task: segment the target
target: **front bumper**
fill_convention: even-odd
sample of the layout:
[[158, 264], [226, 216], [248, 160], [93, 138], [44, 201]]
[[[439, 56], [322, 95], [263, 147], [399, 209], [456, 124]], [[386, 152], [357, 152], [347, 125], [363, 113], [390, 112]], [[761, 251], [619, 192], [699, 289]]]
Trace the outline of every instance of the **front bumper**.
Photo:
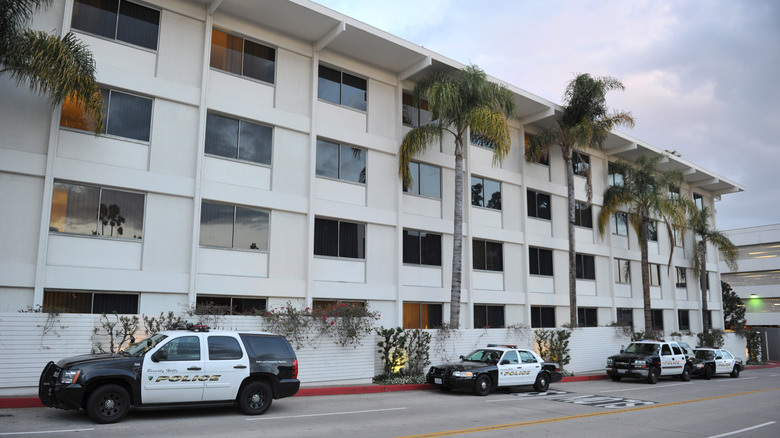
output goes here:
[[630, 366], [626, 367], [614, 367], [606, 367], [606, 373], [611, 377], [616, 377], [642, 378], [648, 376], [648, 368], [639, 368]]
[[475, 377], [457, 377], [452, 375], [452, 370], [446, 369], [440, 369], [436, 368], [427, 374], [426, 379], [427, 383], [443, 388], [467, 390], [469, 391], [473, 390], [475, 383]]
[[53, 362], [49, 362], [44, 369], [39, 380], [39, 387], [38, 396], [44, 406], [70, 410], [77, 410], [81, 408], [84, 392], [84, 388], [79, 384], [70, 384], [66, 385], [59, 383], [59, 377], [62, 369]]

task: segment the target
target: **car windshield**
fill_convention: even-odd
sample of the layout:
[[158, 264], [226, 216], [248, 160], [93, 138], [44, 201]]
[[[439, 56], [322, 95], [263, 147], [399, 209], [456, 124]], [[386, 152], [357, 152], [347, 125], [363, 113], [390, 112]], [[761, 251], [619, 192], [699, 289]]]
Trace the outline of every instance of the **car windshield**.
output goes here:
[[623, 352], [629, 353], [652, 354], [656, 353], [659, 349], [659, 344], [639, 343], [631, 343]]
[[501, 351], [481, 349], [480, 350], [476, 350], [464, 357], [464, 361], [470, 361], [490, 363], [497, 363], [501, 356]]
[[696, 350], [695, 353], [695, 357], [699, 359], [712, 360], [715, 356], [714, 352], [709, 350]]
[[158, 333], [148, 338], [142, 340], [138, 342], [132, 344], [124, 349], [123, 352], [131, 356], [138, 357], [142, 356], [145, 352], [152, 348], [167, 337], [166, 335]]

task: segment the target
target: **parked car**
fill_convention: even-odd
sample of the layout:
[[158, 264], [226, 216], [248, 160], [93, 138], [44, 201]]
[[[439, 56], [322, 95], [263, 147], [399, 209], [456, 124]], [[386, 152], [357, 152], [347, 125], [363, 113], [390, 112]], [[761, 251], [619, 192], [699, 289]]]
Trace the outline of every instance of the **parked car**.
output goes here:
[[448, 363], [432, 366], [427, 375], [427, 381], [445, 391], [453, 389], [472, 391], [478, 395], [485, 396], [495, 389], [529, 385], [533, 385], [534, 390], [538, 392], [544, 392], [548, 390], [550, 384], [558, 382], [562, 379], [562, 374], [557, 363], [545, 362], [538, 354], [531, 350], [519, 349], [513, 345], [488, 345], [487, 348], [478, 349], [464, 356], [460, 356], [460, 361], [456, 363]]
[[268, 333], [254, 332], [212, 331], [202, 325], [185, 330], [163, 331], [132, 345], [118, 353], [95, 354], [72, 357], [48, 363], [42, 372], [39, 383], [39, 399], [46, 406], [64, 409], [84, 409], [96, 423], [113, 423], [119, 421], [133, 408], [138, 410], [177, 407], [205, 407], [235, 405], [246, 415], [259, 415], [267, 411], [274, 399], [292, 396], [299, 390], [298, 362], [293, 349], [284, 337]]
[[709, 380], [713, 375], [720, 374], [728, 374], [734, 378], [739, 377], [741, 371], [746, 369], [742, 359], [734, 357], [729, 351], [721, 349], [707, 348], [699, 347], [695, 349], [695, 357], [693, 365], [693, 374]]
[[683, 349], [675, 342], [644, 340], [632, 343], [617, 355], [611, 356], [607, 359], [606, 372], [613, 381], [618, 381], [625, 377], [636, 378], [644, 378], [649, 383], [653, 384], [657, 383], [660, 376], [677, 376], [682, 382], [691, 380], [692, 360], [687, 357]]

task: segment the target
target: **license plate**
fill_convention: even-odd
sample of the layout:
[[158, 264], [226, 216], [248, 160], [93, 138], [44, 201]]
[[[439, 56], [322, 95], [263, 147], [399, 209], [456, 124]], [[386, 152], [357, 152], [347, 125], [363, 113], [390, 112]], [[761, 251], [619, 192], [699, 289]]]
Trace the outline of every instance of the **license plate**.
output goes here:
[[624, 369], [618, 369], [618, 373], [621, 374], [627, 373], [626, 372], [626, 370]]
[[435, 384], [439, 384], [439, 385], [443, 383], [441, 378], [434, 378], [434, 382]]

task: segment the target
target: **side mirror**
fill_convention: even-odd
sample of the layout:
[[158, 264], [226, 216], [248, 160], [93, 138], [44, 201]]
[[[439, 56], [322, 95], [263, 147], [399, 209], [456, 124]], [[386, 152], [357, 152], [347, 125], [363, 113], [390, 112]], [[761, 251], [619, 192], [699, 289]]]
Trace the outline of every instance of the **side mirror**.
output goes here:
[[458, 357], [462, 360], [464, 360], [465, 359], [463, 355], [461, 355]]
[[720, 356], [716, 356], [715, 358], [716, 360], [720, 360], [723, 358]]
[[502, 360], [500, 364], [503, 365], [504, 365], [510, 364], [510, 361], [506, 359], [504, 360]]
[[620, 350], [621, 355], [623, 353], [624, 353], [625, 346], [623, 345], [621, 345]]
[[168, 356], [168, 354], [166, 350], [158, 350], [153, 354], [151, 358], [153, 362], [158, 362], [161, 360], [167, 360]]

